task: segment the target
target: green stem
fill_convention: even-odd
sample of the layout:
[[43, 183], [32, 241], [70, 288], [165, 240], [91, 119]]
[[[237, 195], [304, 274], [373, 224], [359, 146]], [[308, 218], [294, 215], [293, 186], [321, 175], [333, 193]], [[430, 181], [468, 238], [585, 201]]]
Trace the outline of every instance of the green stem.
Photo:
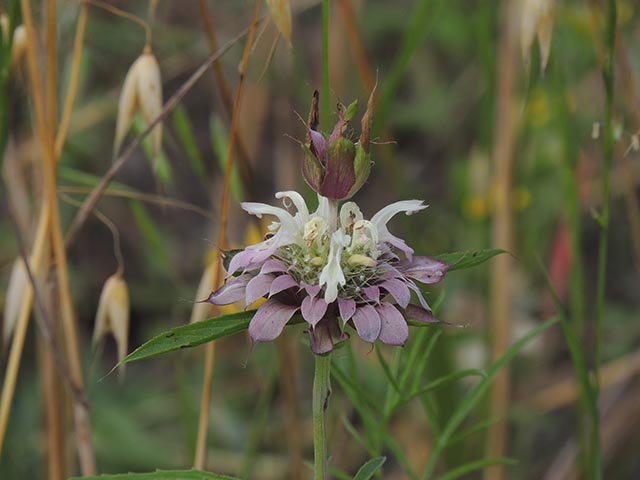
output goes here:
[[321, 122], [322, 131], [329, 131], [331, 114], [330, 109], [330, 103], [329, 58], [329, 34], [330, 0], [322, 0], [322, 71], [321, 106], [320, 110]]
[[326, 420], [325, 415], [328, 405], [328, 401], [331, 394], [330, 377], [331, 356], [327, 355], [315, 355], [315, 370], [313, 390], [313, 405], [314, 451], [314, 480], [325, 480], [327, 476]]
[[[602, 210], [600, 216], [600, 237], [596, 299], [596, 334], [595, 357], [595, 388], [596, 396], [599, 392], [600, 382], [600, 368], [602, 361], [602, 346], [603, 324], [605, 305], [605, 293], [608, 241], [609, 219], [610, 176], [615, 139], [613, 129], [614, 68], [615, 47], [616, 11], [616, 0], [608, 0], [606, 9], [605, 54], [603, 69], [603, 77], [606, 95], [604, 126], [602, 185]], [[600, 456], [599, 421], [593, 425], [591, 441], [591, 454], [593, 461], [591, 478], [602, 479], [602, 465]]]

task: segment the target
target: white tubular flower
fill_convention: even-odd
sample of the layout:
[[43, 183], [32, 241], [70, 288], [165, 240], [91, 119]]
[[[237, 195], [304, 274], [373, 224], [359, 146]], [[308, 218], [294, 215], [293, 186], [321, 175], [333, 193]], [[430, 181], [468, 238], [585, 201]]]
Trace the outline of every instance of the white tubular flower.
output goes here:
[[378, 233], [379, 242], [386, 242], [405, 252], [407, 258], [411, 259], [414, 251], [401, 239], [392, 235], [387, 228], [387, 224], [393, 216], [399, 213], [404, 212], [409, 215], [427, 208], [423, 201], [417, 200], [407, 200], [393, 203], [383, 208], [372, 217], [371, 222], [375, 227]]
[[345, 286], [346, 280], [341, 265], [341, 258], [343, 249], [349, 244], [350, 236], [346, 235], [340, 229], [333, 232], [331, 237], [329, 254], [327, 263], [320, 274], [319, 281], [320, 286], [326, 285], [324, 298], [326, 303], [330, 303], [335, 301], [338, 295], [338, 285]]
[[370, 254], [375, 259], [379, 255], [379, 251], [377, 247], [379, 240], [378, 230], [377, 229], [372, 222], [365, 220], [359, 220], [353, 224], [353, 234], [349, 251], [353, 252], [358, 250]]
[[350, 234], [353, 232], [353, 227], [356, 222], [363, 220], [363, 216], [361, 211], [359, 207], [353, 202], [347, 202], [341, 207], [339, 216], [340, 220], [340, 225], [345, 233]]
[[306, 247], [309, 248], [315, 243], [321, 243], [322, 236], [326, 233], [327, 227], [325, 219], [321, 217], [312, 217], [304, 226], [304, 230], [303, 239]]

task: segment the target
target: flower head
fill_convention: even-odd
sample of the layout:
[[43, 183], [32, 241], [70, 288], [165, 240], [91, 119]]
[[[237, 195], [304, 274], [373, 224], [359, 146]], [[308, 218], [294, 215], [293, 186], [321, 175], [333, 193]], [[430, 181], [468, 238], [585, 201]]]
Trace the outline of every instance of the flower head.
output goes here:
[[[364, 341], [373, 342], [378, 339], [390, 345], [404, 345], [408, 335], [407, 319], [428, 322], [436, 321], [416, 282], [430, 284], [440, 282], [450, 266], [434, 258], [413, 255], [413, 250], [404, 241], [388, 232], [387, 223], [398, 213], [412, 214], [426, 208], [422, 201], [414, 200], [396, 202], [383, 208], [368, 221], [354, 202], [345, 202], [338, 211], [338, 203], [318, 195], [318, 208], [312, 214], [299, 193], [292, 191], [276, 193], [276, 197], [284, 201], [284, 208], [258, 203], [243, 203], [242, 207], [248, 212], [260, 217], [266, 214], [276, 217], [271, 232], [264, 241], [246, 248], [230, 259], [226, 284], [209, 296], [209, 302], [220, 306], [243, 300], [248, 305], [261, 297], [269, 298], [258, 309], [249, 326], [249, 332], [253, 342], [270, 341], [279, 336], [287, 322], [299, 313], [309, 325], [311, 350], [318, 354], [330, 352], [336, 343], [349, 338], [343, 328], [349, 322]], [[421, 306], [410, 305], [412, 291]]]

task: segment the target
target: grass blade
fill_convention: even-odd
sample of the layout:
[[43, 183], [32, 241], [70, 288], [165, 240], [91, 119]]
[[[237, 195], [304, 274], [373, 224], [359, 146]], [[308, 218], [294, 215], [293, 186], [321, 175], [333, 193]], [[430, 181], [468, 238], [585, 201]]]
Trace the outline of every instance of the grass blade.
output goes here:
[[560, 320], [557, 316], [548, 320], [532, 330], [526, 335], [517, 341], [506, 351], [504, 355], [491, 365], [486, 373], [486, 377], [471, 389], [465, 398], [458, 406], [443, 429], [440, 433], [434, 446], [425, 469], [423, 479], [430, 479], [434, 469], [438, 458], [443, 449], [447, 446], [454, 433], [471, 411], [479, 402], [483, 397], [487, 391], [492, 381], [498, 373], [528, 342], [541, 333], [554, 325]]

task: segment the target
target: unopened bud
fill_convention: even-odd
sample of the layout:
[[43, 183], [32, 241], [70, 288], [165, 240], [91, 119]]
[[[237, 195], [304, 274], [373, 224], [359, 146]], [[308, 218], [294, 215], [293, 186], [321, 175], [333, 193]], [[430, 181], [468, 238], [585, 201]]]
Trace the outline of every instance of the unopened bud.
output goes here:
[[318, 94], [316, 90], [313, 97], [307, 128], [307, 144], [303, 145], [305, 156], [302, 163], [302, 172], [306, 181], [316, 192], [325, 197], [336, 200], [350, 198], [360, 189], [369, 176], [371, 165], [369, 153], [370, 133], [372, 123], [373, 91], [366, 112], [362, 119], [362, 133], [359, 141], [355, 144], [345, 136], [346, 130], [357, 109], [357, 100], [352, 103], [347, 107], [338, 103], [338, 111], [339, 119], [328, 137], [316, 130], [319, 118], [318, 105]]

